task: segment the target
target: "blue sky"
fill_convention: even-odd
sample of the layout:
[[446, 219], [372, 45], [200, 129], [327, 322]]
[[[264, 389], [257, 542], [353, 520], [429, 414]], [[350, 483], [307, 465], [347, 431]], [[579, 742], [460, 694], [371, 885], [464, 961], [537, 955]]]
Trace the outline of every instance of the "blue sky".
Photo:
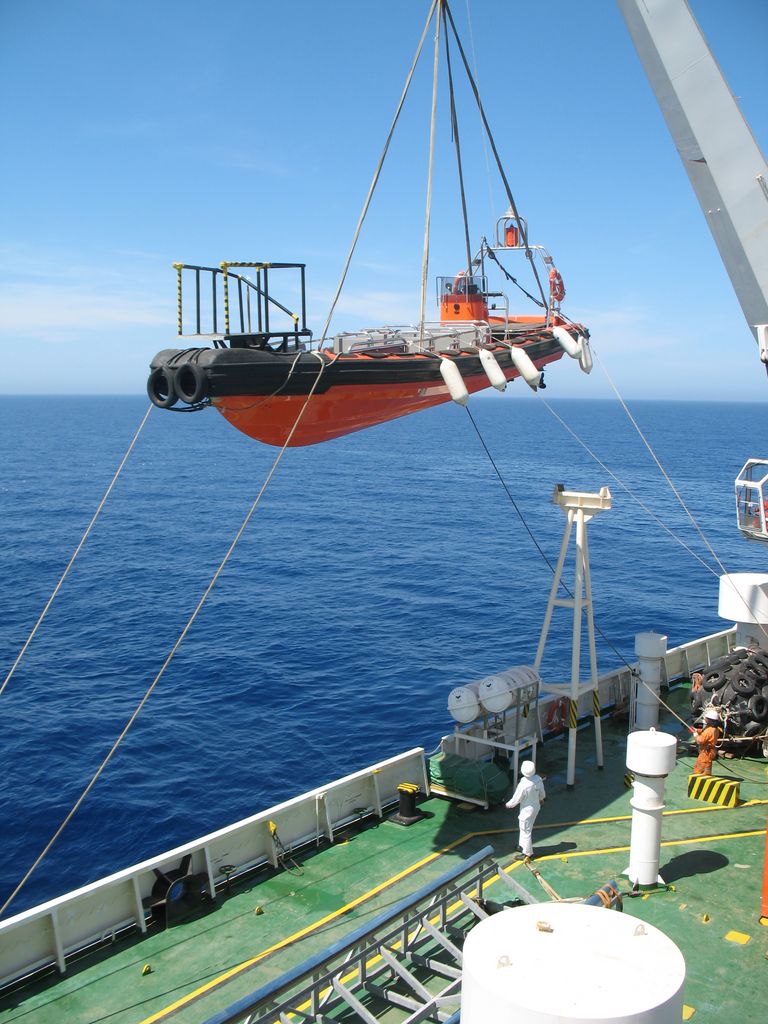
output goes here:
[[[350, 240], [428, 10], [427, 0], [389, 0], [385, 3], [231, 0], [224, 6], [198, 0], [75, 0], [22, 4], [0, 0], [1, 187], [0, 286], [0, 393], [141, 393], [152, 354], [175, 343], [175, 260], [216, 266], [222, 259], [307, 262], [310, 325], [321, 330]], [[591, 327], [595, 349], [626, 397], [762, 399], [768, 385], [749, 332], [616, 6], [611, 1], [453, 0], [454, 16], [477, 65], [481, 93], [519, 208], [529, 221], [531, 239], [550, 248], [566, 282], [565, 312]], [[414, 321], [418, 314], [431, 74], [431, 51], [419, 69], [334, 324], [336, 330]], [[768, 140], [767, 4], [762, 0], [693, 0], [692, 7], [764, 151]], [[491, 233], [506, 204], [463, 85], [460, 90], [461, 134], [473, 241]], [[444, 101], [440, 117], [430, 276], [454, 273], [463, 262], [460, 211]], [[599, 367], [588, 379], [568, 360], [549, 373], [549, 397], [606, 397], [611, 393]]]

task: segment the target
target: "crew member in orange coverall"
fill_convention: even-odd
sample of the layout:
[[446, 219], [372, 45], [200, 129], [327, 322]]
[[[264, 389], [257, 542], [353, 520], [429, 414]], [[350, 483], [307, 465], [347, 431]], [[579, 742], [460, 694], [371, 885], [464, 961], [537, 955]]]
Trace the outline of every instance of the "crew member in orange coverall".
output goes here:
[[716, 743], [720, 735], [720, 718], [718, 712], [710, 708], [704, 715], [704, 726], [700, 732], [695, 735], [695, 741], [699, 747], [699, 754], [693, 768], [693, 774], [711, 775], [713, 762], [717, 755]]

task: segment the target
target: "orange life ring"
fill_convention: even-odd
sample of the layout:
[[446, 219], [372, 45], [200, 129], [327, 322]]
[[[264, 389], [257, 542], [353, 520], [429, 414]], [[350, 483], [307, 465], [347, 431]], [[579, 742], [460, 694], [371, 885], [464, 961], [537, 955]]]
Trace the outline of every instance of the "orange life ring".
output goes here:
[[554, 267], [550, 270], [549, 277], [551, 298], [556, 302], [561, 302], [565, 296], [565, 290], [562, 278], [558, 270]]
[[545, 725], [548, 732], [557, 732], [562, 730], [565, 726], [569, 702], [567, 698], [563, 697], [551, 702], [547, 709]]

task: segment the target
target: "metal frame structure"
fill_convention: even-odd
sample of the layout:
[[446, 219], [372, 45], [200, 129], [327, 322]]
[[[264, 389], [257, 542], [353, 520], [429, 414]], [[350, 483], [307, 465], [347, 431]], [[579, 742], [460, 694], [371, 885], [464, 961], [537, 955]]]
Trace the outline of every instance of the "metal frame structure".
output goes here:
[[531, 904], [541, 902], [495, 863], [493, 847], [487, 846], [365, 926], [209, 1019], [205, 1024], [286, 1024], [289, 1020], [312, 1021], [355, 1019], [368, 1024], [378, 1024], [385, 1015], [387, 1022], [415, 1022], [429, 1020], [445, 1024], [454, 1017], [460, 998], [463, 937], [479, 921], [490, 916], [484, 900], [484, 885], [498, 877], [504, 885], [506, 896], [519, 903]]
[[[200, 337], [212, 340], [215, 347], [224, 347], [227, 341], [231, 347], [263, 347], [278, 340], [282, 351], [291, 346], [297, 349], [305, 343], [311, 343], [312, 333], [306, 325], [305, 263], [225, 262], [218, 268], [176, 263], [172, 264], [177, 273], [177, 336]], [[270, 270], [299, 270], [300, 313], [294, 312], [270, 294]], [[183, 271], [194, 273], [194, 332], [184, 332], [184, 300]], [[203, 332], [203, 324], [201, 274], [210, 274], [210, 331]], [[274, 330], [269, 317], [273, 309], [285, 314], [293, 323], [293, 329], [279, 328]], [[233, 272], [233, 268], [256, 270], [255, 282], [243, 274]], [[220, 282], [224, 329], [220, 331], [219, 316], [219, 286]], [[232, 330], [232, 313], [238, 329]], [[231, 287], [234, 283], [234, 298], [231, 300]]]
[[[565, 491], [563, 484], [557, 484], [552, 499], [565, 513], [567, 520], [533, 668], [539, 672], [555, 605], [573, 609], [571, 676], [570, 684], [547, 684], [546, 689], [569, 697], [567, 787], [572, 788], [575, 783], [575, 765], [578, 704], [581, 695], [591, 691], [594, 717], [597, 766], [602, 769], [603, 760], [599, 689], [587, 533], [587, 523], [600, 512], [611, 508], [612, 500], [609, 489], [605, 486], [597, 493]], [[572, 529], [576, 524], [576, 545], [574, 583], [570, 598], [557, 598]], [[580, 678], [582, 613], [587, 617], [590, 664], [590, 679], [583, 684]]]

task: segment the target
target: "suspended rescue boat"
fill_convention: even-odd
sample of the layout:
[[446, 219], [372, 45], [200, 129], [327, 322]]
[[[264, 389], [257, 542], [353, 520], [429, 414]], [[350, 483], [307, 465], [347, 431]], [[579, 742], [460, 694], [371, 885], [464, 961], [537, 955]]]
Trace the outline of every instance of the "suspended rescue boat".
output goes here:
[[[491, 386], [503, 391], [507, 382], [521, 376], [533, 390], [543, 386], [543, 368], [568, 353], [588, 373], [591, 368], [587, 328], [569, 321], [559, 310], [565, 291], [550, 254], [541, 246], [527, 246], [527, 225], [511, 212], [497, 223], [495, 245], [484, 242], [467, 271], [437, 279], [438, 322], [414, 326], [388, 326], [335, 335], [319, 348], [306, 324], [305, 264], [223, 263], [217, 268], [175, 264], [178, 284], [178, 336], [210, 345], [163, 350], [152, 360], [147, 393], [157, 407], [191, 412], [212, 405], [237, 429], [255, 439], [278, 447], [311, 445], [446, 402], [466, 402], [468, 396]], [[541, 260], [549, 294], [540, 286], [539, 315], [510, 315], [506, 293], [489, 289], [487, 271], [493, 262], [509, 281], [517, 283], [499, 261], [499, 253], [518, 251], [531, 261]], [[280, 300], [271, 285], [278, 271], [282, 277]]]

